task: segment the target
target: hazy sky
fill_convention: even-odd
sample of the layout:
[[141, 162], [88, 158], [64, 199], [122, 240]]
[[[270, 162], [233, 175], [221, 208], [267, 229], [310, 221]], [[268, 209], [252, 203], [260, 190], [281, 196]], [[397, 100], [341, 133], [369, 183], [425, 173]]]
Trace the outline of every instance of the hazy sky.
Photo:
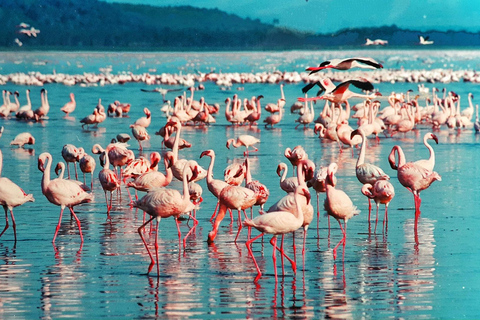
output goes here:
[[278, 19], [280, 25], [292, 28], [320, 33], [334, 32], [340, 29], [354, 27], [394, 25], [404, 28], [416, 29], [423, 31], [434, 29], [443, 31], [450, 29], [457, 30], [480, 31], [480, 0], [307, 0], [169, 0], [105, 0], [109, 2], [117, 2], [146, 4], [159, 6], [178, 5], [186, 5], [204, 8], [215, 8], [244, 17], [257, 18], [266, 23], [272, 23], [274, 19]]

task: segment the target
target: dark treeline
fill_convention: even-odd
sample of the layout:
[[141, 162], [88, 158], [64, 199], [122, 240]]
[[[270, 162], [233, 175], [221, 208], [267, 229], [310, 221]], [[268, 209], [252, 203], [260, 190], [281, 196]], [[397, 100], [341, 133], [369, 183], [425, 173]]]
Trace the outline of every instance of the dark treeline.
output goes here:
[[[336, 48], [361, 46], [367, 37], [373, 40], [379, 38], [389, 40], [389, 46], [410, 46], [418, 43], [418, 31], [401, 29], [395, 26], [376, 28], [367, 28], [347, 29], [328, 34], [315, 34], [288, 29], [247, 18], [246, 19], [214, 9], [204, 9], [187, 6], [177, 7], [160, 7], [112, 3], [94, 0], [1, 0], [0, 5], [0, 20], [2, 24], [0, 31], [0, 49], [13, 49], [19, 47], [13, 39], [17, 38], [24, 44], [21, 49], [107, 50], [252, 50]], [[451, 32], [432, 31], [424, 33], [435, 41], [435, 46], [480, 46], [480, 35], [476, 33], [452, 31]], [[20, 22], [26, 22], [41, 32], [35, 37], [18, 33]]]

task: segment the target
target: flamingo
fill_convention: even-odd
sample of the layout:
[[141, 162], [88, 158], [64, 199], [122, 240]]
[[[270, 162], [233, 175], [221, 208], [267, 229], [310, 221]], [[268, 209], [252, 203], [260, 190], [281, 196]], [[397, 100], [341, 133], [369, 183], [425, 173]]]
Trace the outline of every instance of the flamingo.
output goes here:
[[271, 103], [269, 103], [265, 106], [265, 110], [271, 113], [275, 113], [280, 111], [284, 106], [286, 102], [286, 101], [283, 88], [284, 86], [283, 82], [282, 84], [280, 84], [281, 97], [277, 100], [277, 104]]
[[373, 186], [371, 184], [367, 183], [362, 186], [361, 192], [370, 199], [374, 200], [376, 204], [376, 219], [374, 233], [376, 230], [378, 219], [379, 204], [385, 204], [385, 211], [383, 223], [383, 227], [385, 228], [385, 222], [388, 228], [388, 205], [395, 195], [394, 187], [389, 181], [383, 180], [377, 180]]
[[34, 145], [35, 143], [35, 138], [28, 132], [24, 132], [19, 134], [10, 142], [10, 145], [16, 145], [20, 147], [24, 147], [25, 144]]
[[263, 207], [266, 202], [268, 199], [270, 193], [268, 189], [265, 185], [261, 183], [257, 180], [252, 180], [251, 173], [249, 167], [249, 162], [247, 157], [245, 160], [245, 187], [255, 192], [256, 198], [257, 199], [254, 205], [258, 205], [260, 206], [260, 210], [263, 211]]
[[257, 98], [253, 97], [255, 102], [254, 107], [255, 107], [254, 111], [249, 114], [244, 120], [250, 123], [250, 126], [254, 125], [258, 125], [257, 124], [256, 122], [260, 119], [261, 115], [261, 110], [260, 99], [264, 98], [263, 95], [259, 95]]
[[[326, 188], [326, 197], [324, 205], [327, 214], [333, 217], [338, 221], [341, 230], [343, 234], [343, 238], [339, 242], [333, 249], [333, 258], [336, 259], [337, 249], [341, 243], [343, 245], [343, 256], [345, 252], [347, 225], [348, 220], [352, 218], [354, 215], [358, 215], [360, 211], [353, 204], [349, 196], [342, 190], [336, 189], [336, 180], [334, 176], [338, 168], [337, 163], [331, 163], [328, 167], [327, 171]], [[340, 221], [340, 220], [344, 220], [344, 229]]]
[[255, 152], [259, 150], [253, 145], [259, 143], [260, 141], [259, 139], [253, 136], [249, 135], [239, 135], [236, 140], [233, 138], [227, 140], [226, 146], [229, 150], [230, 149], [230, 145], [233, 145], [233, 147], [237, 148], [241, 146], [245, 146], [246, 147], [246, 151], [244, 152], [244, 156], [248, 156], [249, 153], [248, 148], [251, 147], [253, 148]]
[[80, 120], [80, 123], [82, 123], [82, 128], [83, 130], [86, 124], [87, 128], [88, 128], [89, 125], [97, 124], [97, 121], [96, 123], [99, 114], [97, 109], [95, 108], [92, 114], [89, 115], [85, 117]]
[[348, 70], [355, 67], [369, 69], [376, 69], [383, 68], [383, 65], [379, 63], [375, 60], [371, 58], [367, 57], [352, 57], [354, 58], [336, 59], [331, 59], [323, 62], [317, 67], [310, 67], [305, 70], [310, 71], [310, 75], [311, 74], [315, 73], [321, 70], [327, 69]]
[[142, 117], [138, 119], [134, 122], [134, 125], [138, 125], [143, 127], [146, 128], [150, 125], [151, 121], [151, 113], [149, 109], [148, 108], [144, 108], [145, 117]]
[[93, 173], [95, 169], [96, 166], [95, 159], [91, 156], [85, 153], [84, 152], [83, 157], [80, 158], [79, 162], [80, 170], [82, 171], [83, 175], [84, 184], [86, 184], [85, 173], [91, 173], [91, 189], [93, 189]]
[[3, 164], [3, 155], [0, 149], [0, 203], [3, 207], [5, 211], [6, 224], [4, 229], [0, 234], [0, 238], [5, 232], [9, 228], [8, 215], [8, 211], [9, 209], [12, 221], [12, 225], [14, 232], [15, 244], [17, 240], [16, 233], [16, 225], [13, 212], [13, 208], [21, 205], [27, 202], [34, 202], [35, 200], [32, 194], [27, 194], [16, 184], [9, 179], [5, 177], [1, 177], [1, 175]]
[[[361, 149], [357, 160], [356, 167], [356, 175], [358, 180], [363, 184], [369, 184], [374, 185], [376, 181], [381, 180], [389, 180], [390, 178], [381, 168], [373, 164], [369, 163], [365, 163], [366, 143], [367, 143], [365, 135], [362, 129], [358, 129], [351, 132], [351, 136], [352, 140], [355, 135], [360, 135], [362, 139]], [[369, 215], [368, 219], [370, 222], [371, 202], [369, 196]]]
[[[352, 85], [360, 89], [367, 91], [372, 91], [374, 88], [370, 82], [362, 78], [357, 79], [353, 79], [345, 81], [336, 86], [331, 92], [327, 92], [323, 95], [319, 97], [301, 98], [296, 99], [301, 102], [308, 101], [312, 101], [325, 99], [330, 101], [334, 103], [342, 103], [353, 97], [369, 99], [372, 99], [381, 94], [377, 93], [367, 95], [355, 93], [349, 90], [349, 86]], [[305, 87], [301, 90], [305, 93], [312, 87], [313, 87], [311, 83]], [[321, 87], [321, 92], [326, 90], [320, 82], [315, 82]]]
[[298, 185], [298, 179], [295, 177], [291, 177], [287, 178], [288, 170], [287, 166], [285, 163], [281, 162], [277, 167], [277, 168], [276, 172], [279, 177], [281, 176], [280, 182], [280, 186], [282, 190], [288, 193], [293, 192], [294, 192], [296, 188]]
[[78, 148], [71, 144], [65, 144], [62, 149], [61, 155], [67, 164], [67, 168], [68, 178], [70, 179], [69, 165], [70, 161], [74, 163], [75, 173], [75, 179], [79, 180], [78, 179], [77, 166], [77, 162], [83, 157], [84, 153], [85, 153], [83, 148]]
[[243, 163], [234, 162], [226, 167], [224, 171], [224, 181], [230, 185], [234, 185], [237, 186], [241, 184], [244, 181], [245, 177], [245, 167]]
[[47, 116], [47, 115], [49, 111], [50, 107], [48, 100], [47, 90], [43, 88], [41, 90], [41, 106], [34, 111], [35, 117], [36, 119], [40, 119]]
[[218, 198], [220, 193], [228, 184], [227, 182], [217, 179], [213, 179], [213, 170], [215, 159], [215, 154], [214, 150], [210, 149], [201, 153], [200, 158], [207, 156], [211, 158], [209, 166], [207, 170], [206, 182], [208, 190], [217, 198], [217, 203], [214, 211], [210, 219], [210, 222], [215, 217], [217, 210], [219, 206], [219, 202]]
[[61, 109], [66, 115], [67, 116], [74, 111], [76, 107], [76, 103], [74, 93], [70, 93], [70, 101], [65, 104]]
[[[178, 179], [178, 180], [182, 180], [184, 167], [188, 160], [184, 159], [179, 159], [178, 154], [182, 125], [179, 121], [175, 120], [170, 120], [172, 121], [167, 122], [166, 127], [174, 126], [176, 130], [175, 141], [172, 150], [174, 160], [172, 170], [174, 177]], [[207, 171], [197, 164], [197, 171], [198, 171], [196, 176], [195, 181], [198, 181], [205, 178], [207, 174]]]
[[284, 152], [284, 156], [289, 160], [292, 165], [294, 169], [301, 161], [306, 160], [308, 159], [308, 155], [304, 149], [301, 145], [297, 145], [293, 150], [291, 148], [287, 147]]
[[[420, 207], [421, 203], [420, 192], [428, 188], [435, 180], [441, 181], [441, 176], [436, 172], [428, 169], [423, 166], [413, 162], [407, 162], [403, 151], [399, 145], [395, 145], [392, 149], [389, 155], [388, 160], [392, 169], [397, 170], [397, 177], [400, 183], [410, 191], [411, 191], [414, 197], [415, 209], [415, 225], [414, 223], [415, 240], [418, 244], [417, 228], [420, 215]], [[396, 161], [396, 156], [398, 153], [398, 164]]]
[[173, 164], [173, 158], [174, 160], [173, 152], [169, 151], [164, 155], [164, 162], [166, 170], [166, 173], [164, 174], [156, 170], [150, 170], [135, 177], [133, 181], [127, 183], [127, 187], [132, 187], [139, 191], [148, 192], [156, 188], [165, 187], [169, 185], [172, 180], [173, 176], [171, 168]]
[[[142, 210], [149, 214], [152, 217], [138, 228], [138, 232], [147, 251], [151, 260], [147, 273], [150, 272], [155, 264], [153, 257], [143, 236], [143, 230], [147, 224], [156, 219], [157, 228], [155, 243], [155, 249], [157, 268], [157, 274], [159, 277], [158, 243], [158, 225], [161, 219], [173, 216], [176, 223], [180, 242], [181, 236], [180, 229], [178, 223], [177, 217], [181, 214], [192, 211], [196, 207], [190, 200], [190, 196], [188, 190], [188, 182], [194, 180], [196, 173], [196, 162], [190, 160], [186, 165], [182, 178], [183, 184], [183, 196], [178, 190], [167, 188], [163, 188], [152, 190], [139, 200], [134, 202], [133, 206]], [[189, 234], [183, 240], [184, 247], [185, 249], [186, 239]], [[195, 224], [198, 222], [193, 217]]]
[[[110, 216], [110, 211], [112, 207], [112, 203], [113, 191], [117, 190], [120, 186], [121, 182], [114, 171], [109, 168], [110, 164], [109, 158], [105, 150], [103, 150], [100, 155], [100, 163], [103, 168], [99, 173], [99, 179], [105, 194], [105, 198], [107, 206], [107, 220], [111, 219]], [[107, 200], [107, 191], [110, 192], [110, 201]]]
[[141, 142], [144, 141], [146, 141], [150, 139], [150, 137], [146, 129], [147, 128], [143, 126], [138, 124], [134, 124], [130, 125], [130, 127], [132, 130], [132, 134], [139, 144], [139, 150], [142, 151], [143, 149]]
[[283, 116], [284, 110], [283, 106], [285, 103], [285, 99], [280, 99], [277, 101], [278, 109], [278, 114], [272, 114], [266, 118], [265, 118], [263, 122], [265, 123], [265, 128], [268, 128], [269, 125], [272, 129], [274, 125], [278, 124], [281, 120]]
[[429, 151], [430, 154], [429, 159], [424, 159], [415, 161], [414, 163], [423, 167], [427, 169], [428, 170], [433, 171], [435, 164], [435, 153], [432, 147], [428, 142], [429, 138], [430, 139], [434, 140], [438, 145], [438, 139], [436, 135], [430, 132], [429, 132], [424, 135], [423, 142]]
[[50, 202], [61, 207], [60, 215], [59, 219], [52, 242], [54, 244], [61, 224], [62, 215], [65, 207], [68, 207], [78, 226], [81, 240], [81, 248], [83, 244], [83, 236], [80, 221], [72, 208], [78, 204], [87, 203], [93, 201], [94, 195], [85, 191], [76, 183], [69, 180], [61, 179], [57, 178], [52, 180], [50, 178], [50, 173], [52, 161], [52, 155], [46, 152], [38, 157], [38, 169], [43, 172], [42, 183], [41, 181], [42, 192], [49, 202]]
[[310, 198], [310, 194], [305, 186], [298, 186], [294, 194], [295, 204], [297, 208], [295, 215], [288, 211], [274, 211], [259, 216], [252, 220], [248, 219], [248, 218], [244, 220], [244, 225], [248, 227], [253, 227], [261, 232], [259, 235], [247, 241], [246, 244], [247, 249], [253, 260], [258, 273], [253, 282], [257, 282], [262, 274], [254, 256], [251, 247], [253, 242], [266, 233], [274, 235], [270, 241], [273, 247], [273, 259], [275, 278], [277, 282], [276, 257], [276, 250], [280, 250], [282, 254], [284, 256], [292, 263], [292, 268], [296, 273], [296, 265], [294, 261], [287, 256], [281, 248], [281, 251], [277, 246], [277, 237], [279, 234], [283, 235], [295, 231], [301, 227], [304, 221], [303, 212], [300, 206], [300, 197], [304, 196], [308, 205]]

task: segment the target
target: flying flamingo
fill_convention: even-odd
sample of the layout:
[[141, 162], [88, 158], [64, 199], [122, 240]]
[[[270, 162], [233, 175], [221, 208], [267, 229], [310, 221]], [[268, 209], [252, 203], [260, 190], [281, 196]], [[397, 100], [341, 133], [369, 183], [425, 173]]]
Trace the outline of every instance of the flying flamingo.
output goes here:
[[41, 181], [42, 192], [49, 202], [50, 202], [61, 207], [60, 215], [59, 219], [52, 242], [54, 243], [60, 227], [63, 212], [66, 206], [68, 207], [72, 215], [76, 220], [79, 230], [82, 246], [83, 244], [83, 238], [80, 221], [74, 212], [73, 207], [79, 204], [91, 202], [94, 197], [94, 195], [85, 191], [76, 183], [69, 180], [61, 179], [57, 178], [52, 180], [50, 178], [50, 173], [52, 161], [52, 157], [49, 153], [45, 152], [38, 157], [38, 169], [43, 172], [42, 183]]
[[74, 163], [75, 173], [75, 179], [79, 180], [78, 179], [77, 166], [77, 162], [83, 157], [84, 153], [84, 149], [82, 148], [78, 148], [71, 144], [65, 144], [62, 149], [61, 155], [67, 164], [67, 168], [68, 178], [70, 179], [69, 165], [70, 161]]
[[[362, 78], [357, 79], [353, 79], [345, 81], [336, 86], [332, 91], [328, 90], [324, 95], [315, 97], [305, 98], [301, 97], [296, 100], [303, 102], [308, 101], [322, 100], [323, 99], [328, 100], [334, 103], [342, 103], [353, 97], [369, 99], [373, 99], [379, 95], [379, 93], [369, 94], [371, 95], [361, 94], [355, 93], [349, 90], [349, 86], [352, 85], [360, 89], [367, 91], [372, 91], [374, 88], [370, 82]], [[305, 93], [313, 87], [313, 85], [318, 84], [321, 88], [321, 92], [327, 90], [320, 82], [316, 82], [316, 83], [308, 85], [301, 90]]]
[[241, 146], [245, 146], [246, 147], [246, 151], [244, 152], [244, 156], [248, 156], [249, 153], [248, 148], [251, 147], [253, 148], [255, 152], [259, 150], [253, 145], [259, 143], [260, 141], [259, 139], [253, 136], [249, 135], [239, 135], [236, 140], [233, 138], [227, 140], [226, 146], [229, 150], [230, 149], [230, 145], [233, 145], [233, 147], [237, 148]]
[[[392, 149], [389, 155], [388, 160], [392, 169], [397, 170], [397, 177], [400, 183], [410, 191], [411, 191], [414, 196], [415, 210], [415, 222], [414, 226], [415, 238], [416, 243], [418, 244], [418, 237], [417, 232], [418, 220], [421, 214], [420, 209], [421, 202], [420, 193], [421, 191], [427, 189], [435, 180], [441, 181], [441, 177], [437, 172], [426, 169], [425, 167], [414, 162], [407, 162], [403, 151], [399, 145], [395, 145]], [[398, 164], [396, 161], [396, 154], [398, 154]]]
[[[99, 179], [105, 194], [105, 198], [107, 206], [107, 219], [111, 219], [110, 216], [110, 211], [112, 207], [112, 203], [113, 191], [117, 190], [120, 186], [121, 182], [114, 171], [109, 168], [110, 164], [109, 158], [105, 150], [100, 153], [100, 163], [103, 168], [99, 173]], [[110, 201], [107, 200], [107, 191], [110, 192]]]
[[91, 175], [91, 189], [93, 189], [93, 173], [95, 169], [96, 166], [95, 159], [91, 156], [85, 153], [84, 153], [79, 162], [80, 170], [82, 171], [83, 175], [84, 184], [86, 184], [86, 183], [85, 173], [90, 173]]
[[[151, 271], [155, 263], [153, 257], [143, 236], [143, 230], [147, 224], [156, 219], [157, 228], [155, 243], [155, 249], [157, 268], [157, 274], [159, 277], [158, 248], [158, 225], [161, 218], [166, 218], [172, 216], [175, 218], [180, 242], [181, 234], [177, 218], [181, 214], [192, 211], [196, 207], [190, 200], [190, 196], [188, 190], [188, 182], [193, 180], [197, 174], [196, 169], [197, 164], [193, 161], [189, 161], [186, 165], [182, 178], [183, 182], [183, 195], [177, 190], [169, 188], [159, 188], [151, 191], [139, 200], [134, 202], [133, 206], [142, 210], [149, 214], [152, 217], [138, 228], [138, 232], [147, 251], [151, 260], [147, 274]], [[184, 247], [189, 234], [183, 239]], [[195, 224], [198, 223], [194, 218]]]
[[387, 229], [388, 227], [388, 205], [395, 195], [394, 187], [389, 181], [383, 180], [377, 180], [373, 186], [371, 184], [367, 183], [362, 186], [361, 192], [370, 199], [374, 200], [376, 204], [376, 219], [374, 232], [376, 232], [377, 222], [378, 224], [378, 218], [379, 204], [385, 204], [385, 211], [383, 223], [383, 227], [385, 228], [385, 223], [387, 223]]
[[217, 203], [214, 211], [210, 219], [210, 222], [214, 218], [216, 213], [219, 206], [219, 200], [218, 200], [220, 193], [228, 184], [227, 182], [217, 179], [213, 179], [213, 170], [215, 159], [215, 152], [211, 149], [201, 152], [200, 158], [207, 156], [211, 158], [209, 166], [207, 170], [206, 182], [208, 190], [217, 198]]
[[67, 116], [74, 111], [76, 107], [76, 103], [74, 93], [70, 93], [70, 101], [65, 104], [61, 109], [66, 115]]
[[300, 197], [303, 196], [306, 198], [306, 203], [308, 204], [310, 200], [310, 194], [305, 186], [298, 186], [295, 191], [294, 195], [295, 203], [297, 207], [296, 214], [293, 214], [288, 211], [274, 211], [259, 216], [252, 220], [246, 219], [244, 221], [244, 225], [248, 227], [254, 227], [262, 233], [257, 236], [247, 241], [246, 244], [247, 249], [253, 260], [258, 273], [253, 282], [257, 282], [262, 274], [251, 249], [251, 244], [266, 233], [274, 235], [270, 241], [273, 247], [273, 259], [275, 278], [277, 282], [276, 257], [276, 250], [280, 250], [283, 256], [284, 256], [292, 263], [292, 268], [296, 273], [296, 265], [294, 261], [287, 256], [283, 250], [277, 247], [277, 237], [279, 234], [283, 235], [295, 231], [301, 227], [304, 221], [303, 212], [300, 206]]
[[324, 69], [348, 70], [355, 67], [361, 68], [372, 69], [376, 69], [383, 68], [383, 65], [379, 63], [373, 59], [368, 57], [352, 57], [354, 58], [338, 59], [331, 59], [323, 62], [317, 67], [310, 67], [305, 70], [310, 72], [312, 74]]
[[9, 209], [12, 221], [12, 225], [14, 232], [15, 244], [17, 239], [16, 234], [16, 225], [13, 212], [13, 208], [21, 205], [27, 202], [34, 202], [35, 200], [32, 194], [27, 194], [17, 185], [9, 179], [5, 177], [1, 177], [1, 173], [3, 165], [3, 155], [0, 149], [0, 203], [3, 207], [5, 211], [6, 224], [4, 229], [0, 234], [0, 238], [9, 227], [8, 216], [8, 211]]
[[[331, 163], [328, 167], [327, 171], [326, 188], [326, 197], [324, 205], [327, 214], [337, 219], [344, 237], [339, 242], [333, 249], [333, 258], [336, 259], [337, 249], [340, 244], [343, 244], [343, 256], [345, 252], [346, 239], [347, 223], [354, 215], [359, 214], [359, 210], [353, 204], [348, 195], [343, 190], [335, 189], [336, 181], [334, 176], [338, 168], [337, 163]], [[344, 229], [340, 221], [340, 220], [344, 220]]]

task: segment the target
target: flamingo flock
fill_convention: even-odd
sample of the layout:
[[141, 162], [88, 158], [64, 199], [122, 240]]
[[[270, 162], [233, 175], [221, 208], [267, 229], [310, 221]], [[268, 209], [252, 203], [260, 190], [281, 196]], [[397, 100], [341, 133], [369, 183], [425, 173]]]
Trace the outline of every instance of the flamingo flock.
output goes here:
[[[266, 132], [277, 134], [288, 124], [284, 109], [287, 101], [281, 82], [280, 93], [262, 107], [261, 99], [267, 100], [262, 94], [246, 98], [236, 94], [225, 99], [224, 115], [220, 113], [221, 104], [209, 104], [204, 96], [195, 99], [197, 88], [191, 87], [168, 104], [163, 115], [166, 119], [156, 134], [163, 137], [163, 142], [156, 144], [146, 131], [148, 127], [156, 125], [162, 111], [143, 107], [144, 116], [130, 123], [132, 134], [139, 144], [139, 149], [134, 151], [128, 146], [129, 134], [118, 134], [105, 148], [99, 143], [93, 144], [90, 155], [85, 152], [86, 148], [68, 144], [54, 153], [44, 152], [38, 156], [38, 169], [42, 172], [41, 191], [49, 202], [62, 208], [52, 243], [56, 241], [64, 209], [68, 208], [77, 224], [82, 245], [84, 240], [80, 221], [73, 208], [95, 200], [93, 189], [104, 190], [107, 222], [116, 218], [114, 203], [144, 211], [150, 218], [142, 222], [137, 231], [150, 259], [148, 274], [156, 264], [159, 277], [158, 237], [161, 218], [173, 217], [176, 223], [180, 247], [187, 248], [187, 238], [193, 234], [204, 219], [196, 216], [203, 198], [201, 183], [204, 178], [208, 190], [216, 200], [215, 210], [207, 215], [213, 223], [205, 240], [210, 244], [219, 242], [218, 235], [224, 232], [221, 224], [228, 212], [232, 223], [235, 219], [231, 210], [237, 210], [237, 232], [233, 242], [242, 241], [242, 229], [247, 228], [245, 245], [257, 272], [254, 282], [259, 281], [263, 274], [253, 252], [256, 241], [266, 234], [272, 235], [270, 242], [273, 247], [274, 274], [277, 279], [276, 250], [290, 262], [294, 273], [297, 268], [295, 258], [296, 246], [293, 242], [293, 259], [286, 253], [283, 244], [286, 235], [303, 228], [302, 257], [305, 262], [307, 231], [313, 221], [315, 209], [311, 202], [310, 187], [317, 194], [317, 228], [320, 223], [320, 210], [337, 220], [341, 231], [341, 239], [332, 250], [334, 261], [341, 245], [345, 257], [347, 238], [347, 223], [361, 212], [341, 182], [346, 178], [338, 173], [342, 164], [339, 157], [319, 166], [312, 160], [316, 150], [308, 150], [302, 146], [302, 140], [292, 149], [288, 147], [269, 168], [281, 178], [272, 186], [260, 175], [256, 176], [252, 165], [270, 151], [268, 143], [277, 143]], [[418, 245], [418, 225], [420, 221], [421, 192], [429, 188], [434, 181], [441, 181], [441, 175], [434, 171], [435, 151], [429, 141], [439, 142], [435, 131], [443, 127], [460, 130], [474, 126], [473, 94], [468, 96], [469, 108], [461, 112], [459, 95], [444, 90], [442, 98], [436, 88], [422, 102], [419, 94], [411, 98], [409, 93], [394, 92], [385, 97], [376, 90], [372, 81], [362, 77], [345, 78], [339, 85], [321, 72], [330, 69], [345, 71], [355, 68], [382, 69], [382, 64], [370, 58], [362, 58], [332, 59], [307, 69], [313, 78], [301, 91], [305, 96], [299, 97], [300, 107], [292, 105], [291, 110], [300, 113], [295, 130], [318, 132], [323, 143], [334, 143], [340, 155], [347, 147], [353, 154], [360, 147], [355, 169], [348, 173], [362, 184], [357, 190], [369, 200], [369, 224], [372, 199], [376, 204], [375, 234], [378, 220], [379, 204], [385, 205], [382, 233], [386, 235], [388, 228], [388, 206], [399, 192], [394, 190], [394, 178], [389, 176], [396, 172], [398, 182], [413, 194], [415, 207], [415, 238]], [[384, 140], [406, 135], [421, 126], [433, 128], [424, 137], [423, 142], [429, 153], [429, 159], [408, 162], [401, 145], [394, 145], [387, 159], [393, 171], [389, 174], [368, 159], [368, 154]], [[184, 135], [208, 129], [224, 116], [226, 123], [234, 129], [235, 137], [216, 137], [221, 143], [194, 156], [185, 157], [189, 148], [202, 142], [205, 136], [190, 142], [186, 141]], [[15, 242], [17, 238], [13, 208], [34, 201], [33, 195], [25, 192], [8, 179], [1, 177], [0, 182], [0, 202], [5, 210], [6, 224], [0, 238], [8, 228], [8, 210], [12, 219]], [[124, 116], [134, 107], [116, 101], [106, 114], [100, 97], [93, 112], [80, 120], [78, 126], [87, 131], [94, 130], [105, 121]], [[4, 90], [4, 103], [0, 110], [7, 120], [12, 114], [32, 110], [31, 105], [21, 110], [18, 95], [14, 93], [15, 103], [10, 102], [11, 93]], [[31, 123], [47, 118], [50, 108], [45, 89], [41, 93], [42, 105], [24, 119]], [[216, 155], [234, 154], [230, 147], [246, 147], [243, 156], [227, 163], [215, 163]], [[58, 164], [59, 177], [51, 179], [51, 166], [60, 153], [66, 163], [68, 179], [63, 177], [65, 163]], [[11, 145], [35, 144], [35, 139], [28, 133], [22, 133], [12, 141]], [[70, 100], [59, 111], [68, 115], [76, 110], [75, 94], [71, 93]], [[192, 220], [193, 225], [183, 239], [179, 224], [182, 216]], [[154, 254], [145, 236], [145, 229], [151, 223], [155, 231]], [[128, 205], [121, 200], [122, 188], [130, 194], [129, 188], [135, 189], [135, 201], [131, 195]], [[224, 178], [213, 179], [215, 165], [224, 165]], [[196, 160], [210, 157], [207, 171]], [[283, 197], [272, 199], [270, 190], [282, 190]], [[316, 86], [321, 88], [314, 97], [305, 94]], [[83, 182], [78, 182], [77, 161], [83, 174]], [[177, 90], [158, 90], [166, 102], [166, 95]], [[322, 110], [315, 120], [315, 110], [320, 103]], [[98, 174], [94, 174], [98, 158], [101, 168]], [[76, 175], [70, 174], [70, 162], [74, 165]], [[251, 237], [252, 229], [258, 230], [261, 234]], [[175, 189], [175, 181], [181, 182], [181, 190]], [[320, 193], [325, 194], [324, 204], [320, 203]], [[84, 176], [91, 175], [89, 188]], [[281, 245], [277, 246], [277, 236], [282, 236]], [[384, 97], [389, 105], [380, 107]], [[309, 123], [315, 123], [315, 130], [309, 129]], [[159, 170], [162, 157], [165, 170]], [[141, 144], [151, 138], [150, 145]], [[290, 178], [288, 162], [292, 166]], [[261, 131], [262, 123], [267, 130]], [[353, 105], [353, 100], [362, 101]], [[150, 155], [143, 153], [151, 149]], [[2, 156], [0, 152], [0, 174]], [[146, 193], [139, 197], [137, 192]]]

